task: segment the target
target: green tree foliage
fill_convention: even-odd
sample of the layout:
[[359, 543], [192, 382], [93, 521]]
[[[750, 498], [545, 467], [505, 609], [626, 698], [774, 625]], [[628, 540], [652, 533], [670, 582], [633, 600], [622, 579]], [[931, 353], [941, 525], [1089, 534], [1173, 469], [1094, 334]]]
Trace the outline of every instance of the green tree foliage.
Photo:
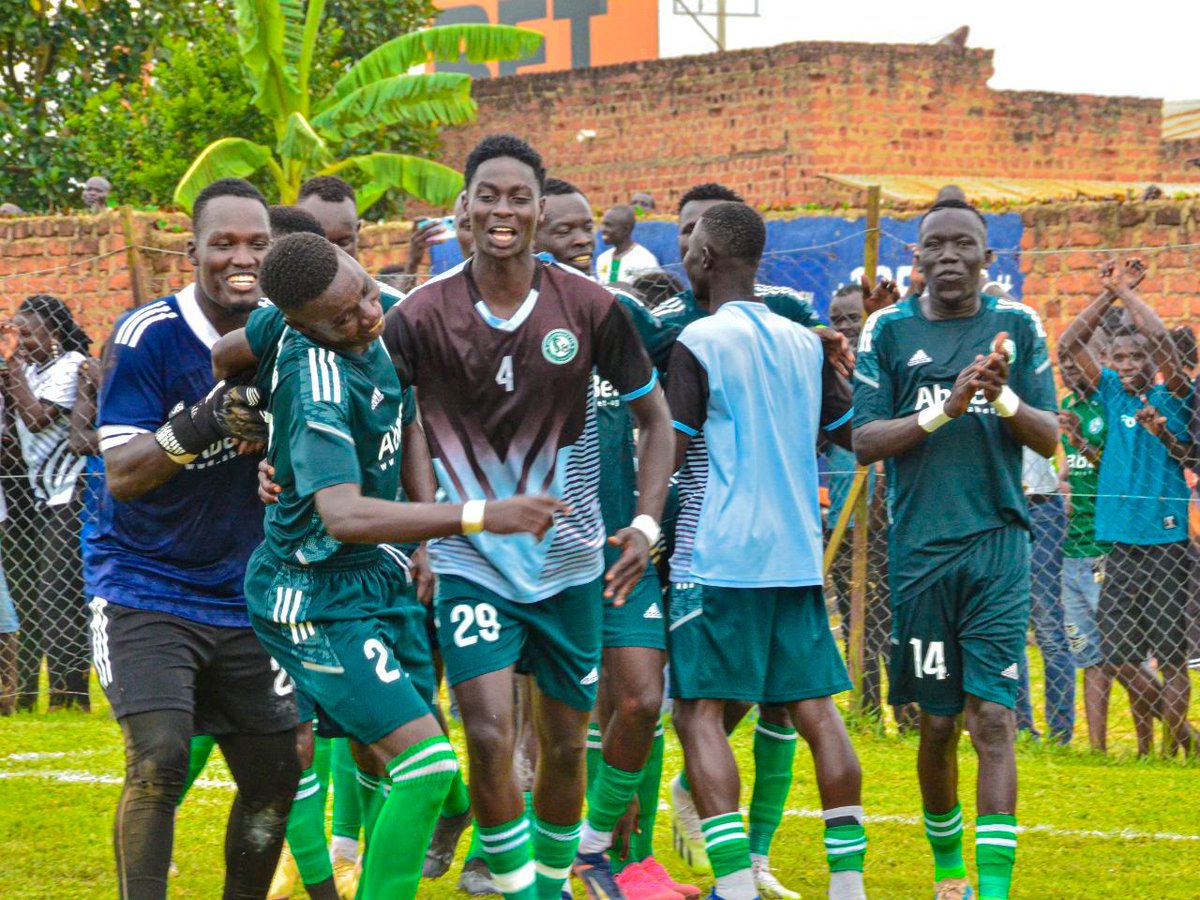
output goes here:
[[[269, 144], [233, 134], [217, 139], [197, 155], [175, 189], [174, 201], [187, 210], [201, 189], [215, 178], [268, 172], [283, 203], [293, 203], [302, 180], [315, 174], [342, 174], [358, 184], [360, 213], [395, 189], [435, 204], [448, 205], [462, 187], [460, 174], [418, 155], [401, 152], [388, 137], [390, 130], [414, 126], [428, 128], [462, 124], [473, 120], [476, 109], [470, 94], [470, 77], [456, 73], [410, 73], [411, 69], [432, 61], [458, 60], [464, 54], [470, 62], [524, 58], [539, 47], [543, 38], [538, 32], [504, 26], [476, 25], [435, 27], [395, 36], [361, 55], [324, 90], [320, 88], [319, 46], [326, 22], [326, 0], [236, 0], [236, 20], [240, 56], [255, 106], [272, 124], [275, 140]], [[356, 141], [386, 142], [370, 152], [357, 152]]]

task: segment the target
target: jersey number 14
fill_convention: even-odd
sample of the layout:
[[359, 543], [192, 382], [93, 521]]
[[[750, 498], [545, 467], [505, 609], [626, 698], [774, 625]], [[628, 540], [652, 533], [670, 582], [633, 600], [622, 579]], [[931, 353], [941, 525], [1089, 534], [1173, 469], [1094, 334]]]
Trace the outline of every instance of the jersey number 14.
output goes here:
[[948, 676], [945, 664], [944, 641], [931, 641], [923, 651], [923, 641], [918, 638], [913, 638], [909, 640], [913, 651], [915, 673], [917, 678], [932, 676], [939, 680], [945, 680]]

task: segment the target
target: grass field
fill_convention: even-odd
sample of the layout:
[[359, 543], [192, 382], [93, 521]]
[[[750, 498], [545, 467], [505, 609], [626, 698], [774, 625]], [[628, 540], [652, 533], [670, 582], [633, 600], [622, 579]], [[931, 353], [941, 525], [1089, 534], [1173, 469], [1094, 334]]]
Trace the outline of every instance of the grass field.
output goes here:
[[[1053, 898], [1193, 900], [1200, 897], [1200, 763], [1132, 758], [1127, 712], [1119, 690], [1114, 697], [1112, 721], [1117, 728], [1116, 755], [1104, 759], [1081, 751], [1021, 742], [1017, 753], [1022, 789], [1018, 819], [1022, 826], [1014, 891], [1015, 898]], [[93, 714], [62, 713], [18, 716], [0, 721], [0, 833], [8, 860], [0, 870], [0, 898], [72, 900], [115, 896], [110, 832], [123, 767], [119, 729], [101, 702]], [[916, 740], [863, 724], [851, 732], [862, 761], [870, 843], [866, 881], [871, 898], [928, 898], [931, 872], [928, 849], [917, 818], [920, 811], [915, 776]], [[174, 854], [182, 874], [170, 884], [173, 898], [215, 898], [221, 895], [223, 827], [231, 792], [228, 772], [215, 757], [179, 813]], [[820, 838], [819, 805], [807, 755], [801, 743], [789, 810], [773, 848], [773, 865], [783, 881], [809, 898], [823, 897], [826, 870]], [[658, 857], [679, 877], [685, 874], [671, 850], [666, 813], [659, 817]], [[975, 774], [975, 760], [965, 739], [961, 755], [964, 806], [970, 807]], [[458, 866], [443, 881], [424, 884], [422, 898], [464, 897], [453, 888]], [[750, 735], [744, 728], [733, 741], [745, 773], [750, 771]], [[668, 738], [667, 772], [676, 772], [682, 762], [674, 736]]]

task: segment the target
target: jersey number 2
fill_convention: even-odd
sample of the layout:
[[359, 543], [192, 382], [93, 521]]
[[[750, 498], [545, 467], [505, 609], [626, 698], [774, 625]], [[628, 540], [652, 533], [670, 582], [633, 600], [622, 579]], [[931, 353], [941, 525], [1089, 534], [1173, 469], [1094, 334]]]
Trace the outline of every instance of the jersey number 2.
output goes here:
[[505, 388], [506, 392], [513, 392], [514, 388], [514, 378], [512, 356], [507, 355], [503, 357], [495, 377], [495, 382]]
[[387, 649], [379, 639], [375, 638], [365, 640], [363, 648], [366, 659], [375, 661], [375, 672], [380, 681], [384, 683], [391, 683], [399, 679], [402, 673], [399, 669], [388, 669], [388, 654]]

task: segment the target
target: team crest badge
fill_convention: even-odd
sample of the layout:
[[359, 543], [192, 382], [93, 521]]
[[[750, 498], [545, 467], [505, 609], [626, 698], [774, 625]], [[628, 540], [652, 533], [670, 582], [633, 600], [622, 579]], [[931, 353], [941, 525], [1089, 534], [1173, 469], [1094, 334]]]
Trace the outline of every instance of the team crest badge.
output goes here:
[[1014, 341], [1010, 338], [1006, 338], [998, 349], [1002, 348], [1005, 353], [1010, 364], [1016, 361], [1016, 346]]
[[1093, 418], [1089, 423], [1088, 429], [1090, 434], [1097, 435], [1103, 430], [1104, 422], [1099, 418]]
[[542, 342], [542, 353], [547, 361], [556, 365], [562, 365], [571, 361], [577, 354], [579, 345], [576, 336], [566, 329], [556, 328], [547, 333]]

